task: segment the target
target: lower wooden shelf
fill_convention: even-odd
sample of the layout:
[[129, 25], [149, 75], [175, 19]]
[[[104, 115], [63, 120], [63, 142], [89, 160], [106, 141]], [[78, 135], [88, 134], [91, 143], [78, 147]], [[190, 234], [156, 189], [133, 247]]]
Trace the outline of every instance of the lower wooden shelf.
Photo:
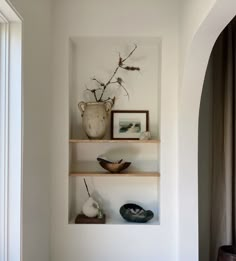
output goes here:
[[77, 225], [75, 226], [84, 225], [127, 225], [140, 226], [144, 225], [145, 226], [156, 225], [160, 225], [160, 222], [158, 218], [156, 217], [155, 217], [151, 220], [145, 223], [128, 222], [123, 219], [120, 217], [115, 217], [117, 218], [111, 217], [113, 218], [109, 217], [111, 218], [106, 218], [106, 220], [105, 224], [99, 223], [101, 224], [96, 223], [98, 224], [92, 223], [94, 224], [84, 224], [80, 223], [80, 224], [75, 223], [75, 218], [71, 219], [69, 223], [71, 225]]
[[106, 220], [106, 218], [104, 214], [103, 216], [104, 217], [100, 218], [95, 217], [91, 218], [84, 216], [86, 215], [80, 214], [75, 218], [75, 224], [105, 224]]
[[156, 172], [135, 172], [125, 173], [127, 172], [118, 173], [100, 172], [71, 172], [70, 171], [69, 176], [81, 176], [79, 177], [89, 176], [100, 177], [98, 176], [107, 177], [160, 177], [160, 173]]

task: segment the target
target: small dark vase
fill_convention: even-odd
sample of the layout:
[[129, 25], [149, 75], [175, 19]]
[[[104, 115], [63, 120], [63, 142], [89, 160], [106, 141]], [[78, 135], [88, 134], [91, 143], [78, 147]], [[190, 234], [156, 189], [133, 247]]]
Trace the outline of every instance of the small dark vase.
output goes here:
[[217, 261], [236, 261], [236, 247], [231, 245], [224, 245], [226, 246], [222, 246], [219, 248]]

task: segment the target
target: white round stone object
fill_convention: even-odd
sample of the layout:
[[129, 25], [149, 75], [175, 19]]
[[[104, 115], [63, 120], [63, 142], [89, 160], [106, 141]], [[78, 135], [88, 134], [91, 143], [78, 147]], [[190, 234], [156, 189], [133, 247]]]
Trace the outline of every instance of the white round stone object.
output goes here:
[[82, 211], [85, 216], [90, 217], [96, 217], [98, 214], [99, 210], [99, 206], [97, 202], [91, 197], [89, 197], [87, 201], [84, 204], [82, 208]]

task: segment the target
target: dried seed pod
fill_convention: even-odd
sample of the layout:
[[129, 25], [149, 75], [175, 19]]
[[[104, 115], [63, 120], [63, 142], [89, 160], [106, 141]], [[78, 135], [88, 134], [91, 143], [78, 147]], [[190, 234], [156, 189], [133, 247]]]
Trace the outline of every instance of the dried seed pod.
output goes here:
[[131, 71], [135, 71], [135, 70], [139, 71], [141, 69], [138, 67], [130, 66], [121, 67], [123, 68], [123, 69]]
[[123, 81], [121, 77], [118, 77], [117, 79], [117, 83], [121, 85]]
[[119, 62], [118, 63], [121, 68], [123, 64], [123, 61], [121, 57], [119, 57]]

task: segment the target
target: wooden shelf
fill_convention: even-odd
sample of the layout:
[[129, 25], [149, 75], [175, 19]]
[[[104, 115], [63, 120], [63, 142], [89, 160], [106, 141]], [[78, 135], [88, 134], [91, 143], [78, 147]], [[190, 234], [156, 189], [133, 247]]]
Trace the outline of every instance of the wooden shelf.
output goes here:
[[73, 172], [69, 173], [69, 176], [78, 176], [83, 177], [85, 176], [102, 177], [100, 176], [105, 177], [160, 177], [160, 173], [156, 172], [140, 172], [120, 173], [116, 173], [100, 172]]
[[75, 224], [75, 217], [69, 220], [69, 224], [71, 225], [82, 226], [94, 225], [92, 226], [100, 225], [98, 226], [105, 225], [121, 225], [138, 226], [156, 226], [160, 225], [160, 223], [159, 218], [155, 217], [146, 223], [142, 223], [130, 222], [125, 221], [123, 218], [116, 216], [118, 217], [107, 217], [106, 219], [106, 223], [104, 224]]
[[71, 139], [70, 138], [69, 143], [143, 143], [141, 144], [150, 143], [160, 143], [160, 140], [155, 139], [153, 140], [94, 140], [78, 139]]

